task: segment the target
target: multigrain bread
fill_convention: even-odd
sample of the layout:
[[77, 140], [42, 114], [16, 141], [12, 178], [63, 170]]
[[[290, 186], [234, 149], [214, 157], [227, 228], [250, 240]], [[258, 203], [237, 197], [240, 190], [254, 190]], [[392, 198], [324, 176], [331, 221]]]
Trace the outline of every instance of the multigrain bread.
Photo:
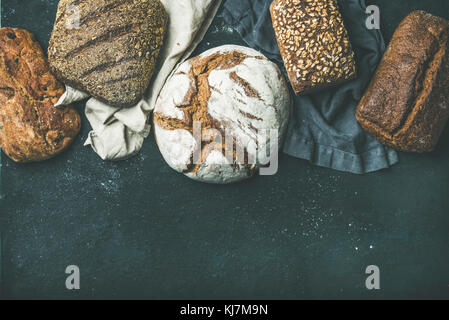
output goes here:
[[[166, 161], [173, 169], [199, 181], [211, 183], [231, 183], [251, 177], [256, 173], [260, 166], [269, 163], [270, 153], [265, 150], [275, 145], [279, 146], [287, 126], [290, 109], [290, 98], [287, 84], [278, 67], [258, 52], [252, 49], [236, 46], [222, 46], [208, 51], [180, 65], [165, 85], [156, 104], [154, 115], [155, 136], [160, 150]], [[271, 133], [277, 134], [276, 140], [272, 137]]]
[[168, 17], [165, 9], [160, 0], [60, 0], [54, 28], [51, 36], [49, 48], [49, 60], [52, 71], [63, 82], [75, 88], [86, 92], [98, 99], [112, 106], [121, 107], [130, 107], [134, 105], [141, 99], [149, 85], [162, 44]]
[[353, 50], [336, 0], [275, 0], [270, 8], [274, 28], [277, 40], [290, 81], [296, 94], [307, 94], [348, 81], [356, 77], [356, 65]]
[[357, 109], [356, 115], [361, 126], [382, 143], [402, 151], [415, 152], [429, 152], [434, 149], [449, 117], [449, 22], [445, 20], [422, 11], [415, 11], [405, 18], [397, 29], [372, 81]]
[[12, 159], [17, 162], [31, 162], [44, 160], [53, 157], [68, 147], [80, 130], [80, 118], [76, 110], [69, 106], [55, 108], [54, 106], [64, 91], [63, 87], [50, 72], [46, 59], [40, 46], [29, 32], [23, 29], [1, 28], [0, 33], [0, 145], [3, 151]]

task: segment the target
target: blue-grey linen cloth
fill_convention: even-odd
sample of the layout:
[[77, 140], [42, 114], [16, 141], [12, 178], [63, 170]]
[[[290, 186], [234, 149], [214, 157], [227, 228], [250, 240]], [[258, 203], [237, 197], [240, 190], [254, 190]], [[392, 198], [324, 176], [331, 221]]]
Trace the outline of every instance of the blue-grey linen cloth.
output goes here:
[[[358, 124], [355, 115], [355, 110], [377, 67], [385, 50], [385, 44], [380, 30], [369, 30], [366, 26], [366, 21], [369, 16], [366, 12], [365, 0], [340, 0], [339, 4], [356, 56], [358, 71], [358, 75], [356, 79], [340, 86], [305, 96], [296, 96], [291, 89], [293, 100], [293, 111], [286, 140], [283, 149], [289, 155], [308, 160], [313, 164], [351, 173], [362, 174], [376, 171], [390, 167], [398, 162], [398, 156], [395, 151], [381, 144], [365, 132]], [[251, 47], [261, 52], [281, 66], [285, 74], [279, 49], [277, 44], [269, 10], [272, 0], [225, 0], [223, 17], [228, 24], [238, 31], [246, 43]]]

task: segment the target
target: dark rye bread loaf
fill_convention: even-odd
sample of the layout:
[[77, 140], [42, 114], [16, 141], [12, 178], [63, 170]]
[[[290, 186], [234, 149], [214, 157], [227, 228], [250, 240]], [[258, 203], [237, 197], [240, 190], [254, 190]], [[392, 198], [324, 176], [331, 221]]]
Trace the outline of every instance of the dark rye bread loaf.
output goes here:
[[44, 160], [52, 157], [59, 153], [69, 146], [80, 130], [80, 116], [73, 107], [53, 107], [64, 92], [63, 85], [51, 74], [44, 54], [40, 46], [29, 32], [23, 29], [3, 28], [0, 31], [0, 145], [3, 151], [12, 159], [17, 162], [31, 162]]
[[159, 0], [60, 0], [54, 28], [51, 36], [49, 48], [49, 61], [52, 70], [61, 81], [75, 88], [86, 92], [98, 99], [110, 105], [118, 107], [130, 107], [134, 105], [141, 99], [149, 85], [163, 41], [168, 17], [164, 7]]
[[434, 149], [449, 117], [449, 22], [445, 20], [422, 11], [415, 11], [405, 18], [396, 31], [380, 65], [371, 83], [357, 109], [356, 115], [361, 126], [382, 143], [402, 151], [415, 152], [429, 152]]
[[353, 50], [336, 0], [275, 0], [270, 7], [273, 24], [277, 40], [290, 81], [296, 94], [307, 94], [339, 84], [352, 79], [356, 77], [356, 65]]

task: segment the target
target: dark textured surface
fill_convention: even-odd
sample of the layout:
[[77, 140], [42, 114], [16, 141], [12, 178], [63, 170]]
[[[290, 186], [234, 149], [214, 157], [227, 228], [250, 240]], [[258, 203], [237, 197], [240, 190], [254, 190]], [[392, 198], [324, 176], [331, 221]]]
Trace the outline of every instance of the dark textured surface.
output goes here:
[[[390, 170], [362, 177], [311, 166], [306, 162], [283, 155], [279, 174], [272, 177], [259, 177], [245, 183], [231, 186], [213, 186], [196, 183], [172, 171], [164, 162], [153, 140], [148, 140], [138, 157], [119, 163], [104, 163], [89, 149], [82, 146], [89, 129], [85, 121], [82, 133], [70, 150], [57, 158], [41, 164], [16, 165], [2, 155], [3, 191], [6, 197], [0, 202], [1, 226], [3, 237], [3, 295], [7, 298], [237, 298], [449, 298], [449, 185], [449, 130], [445, 131], [436, 152], [426, 155], [401, 154], [401, 163]], [[56, 0], [2, 0], [3, 25], [25, 27], [34, 32], [43, 45], [47, 45], [56, 9]], [[415, 8], [449, 16], [449, 4], [446, 0], [418, 1], [405, 0], [387, 1], [375, 1], [382, 8], [382, 26], [387, 40], [403, 17]], [[197, 52], [226, 43], [243, 44], [238, 35], [231, 32], [218, 17]], [[381, 291], [371, 293], [364, 288], [364, 270], [371, 263], [381, 267]], [[81, 268], [81, 290], [73, 293], [65, 289], [65, 268], [72, 263]]]

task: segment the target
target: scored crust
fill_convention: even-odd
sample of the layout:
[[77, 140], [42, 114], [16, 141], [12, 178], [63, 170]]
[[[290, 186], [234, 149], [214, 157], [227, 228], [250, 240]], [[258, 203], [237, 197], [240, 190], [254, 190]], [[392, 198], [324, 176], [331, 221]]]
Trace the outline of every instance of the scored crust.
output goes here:
[[[286, 100], [289, 100], [288, 90], [279, 69], [256, 51], [235, 46], [226, 46], [214, 49], [186, 62], [177, 69], [166, 87], [166, 92], [162, 92], [153, 116], [158, 144], [168, 163], [175, 169], [195, 179], [226, 183], [252, 176], [258, 168], [257, 164], [248, 162], [248, 158], [254, 154], [254, 150], [247, 146], [249, 136], [257, 136], [258, 124], [265, 123], [282, 134], [285, 130], [288, 114], [284, 109], [290, 108]], [[271, 77], [272, 83], [279, 83], [278, 87], [261, 86], [258, 82], [253, 85], [246, 75], [242, 75], [238, 68], [250, 62], [253, 71], [256, 62], [256, 68], [269, 71], [266, 77]], [[260, 103], [265, 104], [272, 90], [276, 90], [282, 98], [275, 102], [281, 104], [277, 112], [273, 106], [267, 106], [266, 114], [260, 114], [254, 109], [244, 107], [248, 105]], [[193, 121], [201, 123], [202, 133], [211, 132], [210, 138], [200, 144], [193, 142]], [[175, 149], [177, 144], [181, 148], [188, 144], [187, 152], [179, 156], [185, 163], [176, 163], [175, 156], [167, 156], [164, 151], [167, 148]], [[229, 131], [235, 129], [236, 140], [231, 147], [226, 139], [217, 142], [215, 133], [224, 138]], [[234, 163], [228, 163], [219, 155], [233, 154]], [[180, 95], [169, 89], [174, 82], [178, 86]], [[235, 107], [239, 112], [222, 117], [227, 111]], [[201, 155], [197, 164], [192, 160], [195, 153]], [[212, 158], [220, 163], [215, 166], [216, 174], [214, 172]], [[242, 154], [236, 150], [243, 150], [244, 159], [238, 159]], [[229, 86], [237, 89], [229, 91]], [[220, 177], [220, 171], [226, 171]], [[266, 78], [260, 80], [266, 82]]]
[[116, 107], [132, 107], [140, 101], [149, 85], [163, 42], [168, 16], [162, 3], [158, 0], [88, 0], [84, 1], [60, 0], [55, 25], [51, 36], [48, 53], [52, 72], [67, 85], [88, 93], [99, 100]]

